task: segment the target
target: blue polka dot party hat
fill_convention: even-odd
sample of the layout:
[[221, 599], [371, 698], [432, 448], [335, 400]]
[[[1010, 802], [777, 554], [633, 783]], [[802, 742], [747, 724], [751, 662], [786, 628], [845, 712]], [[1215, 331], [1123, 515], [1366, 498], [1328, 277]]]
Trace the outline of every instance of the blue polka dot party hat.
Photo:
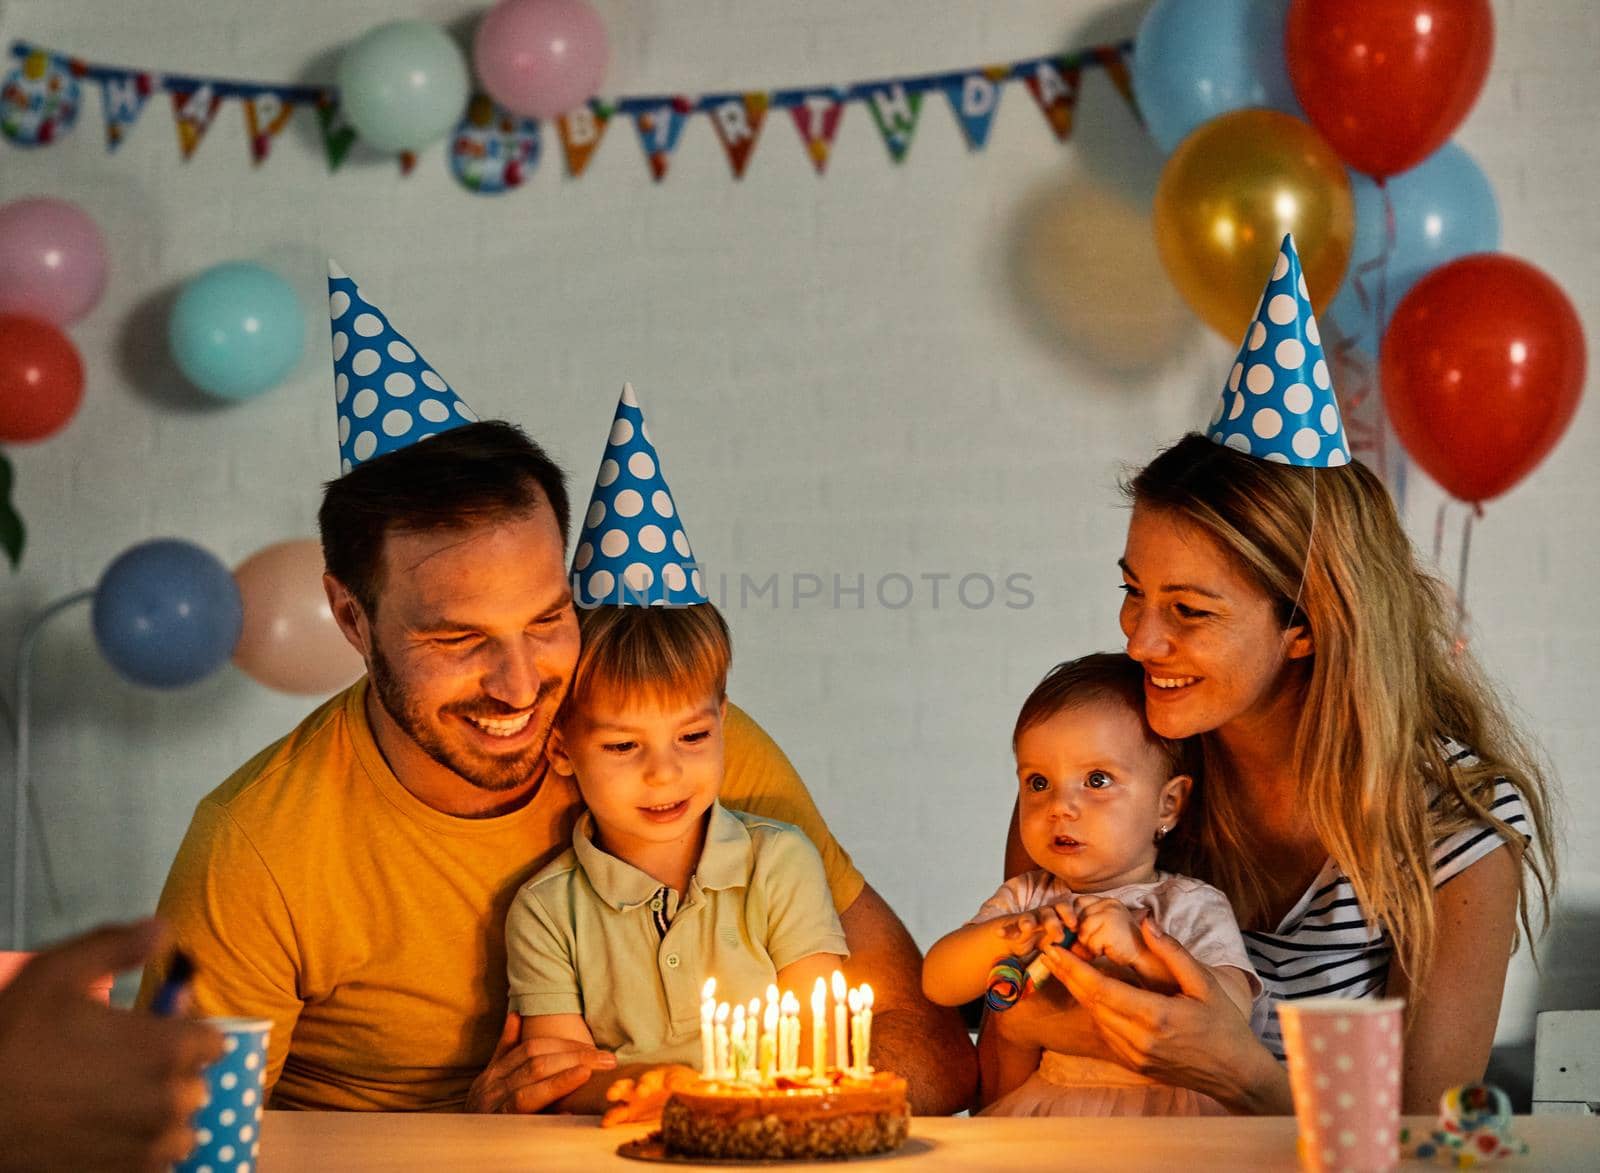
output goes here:
[[1285, 235], [1271, 275], [1206, 433], [1213, 441], [1269, 461], [1306, 467], [1334, 467], [1348, 463], [1350, 454], [1303, 271], [1291, 235]]
[[697, 566], [633, 389], [630, 383], [623, 387], [573, 561], [574, 594], [581, 607], [605, 604], [686, 606], [708, 602]]
[[341, 475], [372, 459], [437, 434], [478, 420], [475, 414], [401, 334], [392, 327], [384, 313], [362, 295], [354, 280], [330, 259], [328, 283]]

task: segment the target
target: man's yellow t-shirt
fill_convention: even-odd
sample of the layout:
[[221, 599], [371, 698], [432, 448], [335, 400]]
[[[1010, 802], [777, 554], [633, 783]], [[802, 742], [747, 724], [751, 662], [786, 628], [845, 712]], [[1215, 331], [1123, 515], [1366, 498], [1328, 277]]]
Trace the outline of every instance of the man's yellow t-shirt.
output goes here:
[[[582, 802], [572, 781], [551, 772], [527, 805], [507, 815], [479, 820], [446, 815], [424, 804], [400, 785], [376, 746], [365, 713], [365, 678], [312, 713], [289, 736], [264, 750], [199, 803], [164, 889], [158, 908], [195, 964], [194, 999], [200, 1013], [268, 1018], [273, 1022], [267, 1077], [274, 1108], [381, 1110], [457, 1110], [493, 1053], [507, 1010], [507, 978], [503, 930], [509, 905], [522, 883], [567, 848]], [[757, 724], [730, 703], [725, 724], [724, 805], [797, 825], [822, 855], [835, 907], [843, 912], [865, 883], [826, 826], [790, 761]], [[159, 976], [153, 968], [146, 973], [140, 999], [149, 999]]]

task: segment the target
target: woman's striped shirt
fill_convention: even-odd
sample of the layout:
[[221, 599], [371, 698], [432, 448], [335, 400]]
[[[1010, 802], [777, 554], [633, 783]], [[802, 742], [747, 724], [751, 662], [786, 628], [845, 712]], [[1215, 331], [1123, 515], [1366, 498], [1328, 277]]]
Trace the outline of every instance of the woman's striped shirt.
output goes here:
[[[1276, 1008], [1277, 1001], [1330, 996], [1356, 998], [1381, 996], [1386, 985], [1393, 948], [1387, 933], [1363, 917], [1351, 882], [1331, 858], [1274, 932], [1244, 931], [1246, 949], [1268, 995], [1256, 1003], [1253, 1027], [1265, 1046], [1281, 1060], [1285, 1057]], [[1437, 889], [1503, 844], [1499, 831], [1484, 821], [1439, 839], [1432, 851], [1433, 883]], [[1509, 782], [1499, 779], [1489, 806], [1495, 816], [1529, 840], [1534, 830], [1519, 793]], [[1476, 763], [1469, 750], [1453, 743], [1447, 745], [1447, 760], [1451, 765]]]

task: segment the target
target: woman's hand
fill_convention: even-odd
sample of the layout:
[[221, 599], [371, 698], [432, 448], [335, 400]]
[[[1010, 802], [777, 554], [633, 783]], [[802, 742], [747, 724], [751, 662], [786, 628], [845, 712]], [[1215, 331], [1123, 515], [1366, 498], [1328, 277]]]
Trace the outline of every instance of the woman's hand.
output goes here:
[[1177, 993], [1169, 995], [1136, 988], [1104, 973], [1076, 954], [1047, 941], [1041, 953], [1052, 973], [1084, 1008], [1113, 1058], [1130, 1070], [1168, 1084], [1186, 1087], [1211, 1096], [1233, 1112], [1251, 1114], [1286, 1114], [1293, 1110], [1285, 1071], [1253, 1035], [1247, 1022], [1217, 978], [1148, 918], [1139, 925], [1144, 945], [1167, 972]]

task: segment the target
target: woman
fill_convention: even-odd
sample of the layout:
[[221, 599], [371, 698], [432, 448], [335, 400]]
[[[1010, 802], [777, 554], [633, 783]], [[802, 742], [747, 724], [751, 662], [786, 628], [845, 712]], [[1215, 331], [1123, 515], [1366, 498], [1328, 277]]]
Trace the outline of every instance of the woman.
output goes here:
[[[1403, 1111], [1429, 1114], [1445, 1087], [1482, 1078], [1519, 920], [1529, 930], [1529, 875], [1546, 914], [1554, 875], [1544, 776], [1471, 659], [1456, 643], [1443, 589], [1420, 570], [1383, 485], [1363, 465], [1289, 468], [1191, 434], [1147, 466], [1125, 487], [1133, 505], [1124, 555], [1121, 623], [1130, 655], [1145, 667], [1148, 721], [1166, 738], [1200, 736], [1204, 759], [1197, 820], [1163, 852], [1163, 865], [1220, 886], [1235, 906], [1254, 963], [1273, 997], [1393, 995], [1407, 999]], [[1275, 1015], [1258, 1005], [1254, 1030], [1182, 948], [1147, 927], [1149, 946], [1165, 958], [1184, 994], [1168, 998], [1116, 981], [1065, 950], [1047, 948], [1048, 964], [1082, 1009], [1060, 998], [993, 1018], [993, 1027], [1010, 1039], [1111, 1057], [1136, 1072], [1211, 1095], [1235, 1112], [1281, 1113], [1293, 1110]], [[1007, 856], [1008, 875], [1025, 866], [1014, 818]]]

